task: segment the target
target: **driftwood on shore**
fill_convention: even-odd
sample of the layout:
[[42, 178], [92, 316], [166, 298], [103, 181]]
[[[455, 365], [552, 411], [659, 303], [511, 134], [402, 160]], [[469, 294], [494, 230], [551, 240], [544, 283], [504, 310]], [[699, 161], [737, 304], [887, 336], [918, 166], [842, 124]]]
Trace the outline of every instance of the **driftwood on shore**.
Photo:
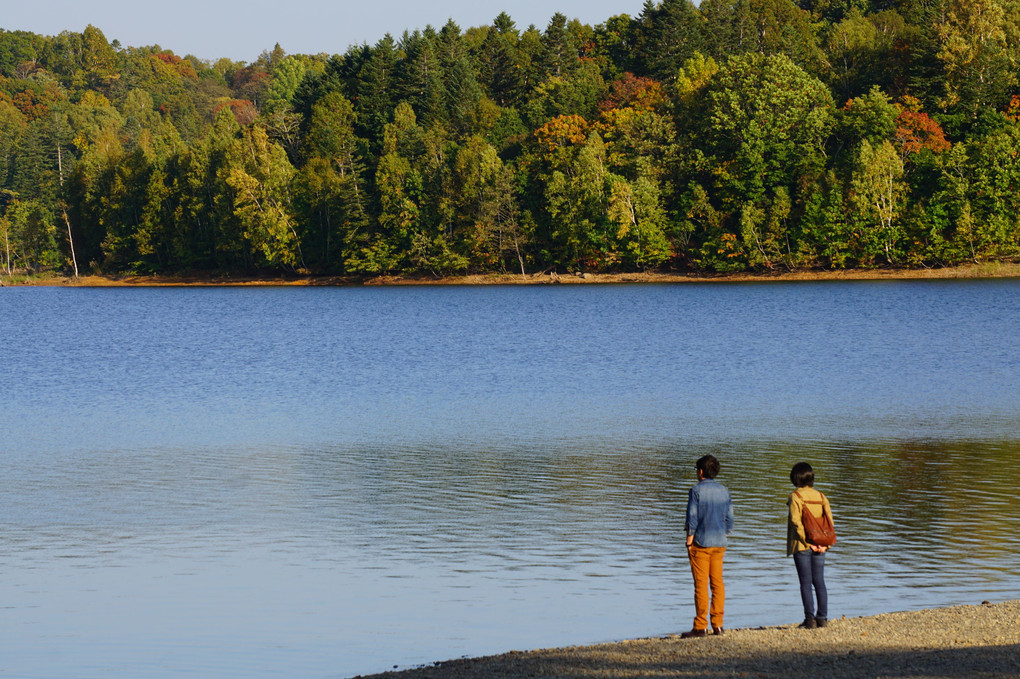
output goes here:
[[825, 629], [805, 630], [793, 625], [764, 628], [727, 630], [724, 635], [688, 640], [673, 636], [580, 647], [517, 652], [482, 658], [454, 660], [409, 670], [373, 675], [372, 679], [498, 679], [537, 678], [620, 679], [638, 677], [657, 679], [697, 677], [832, 678], [961, 679], [967, 678], [1014, 679], [1020, 676], [1020, 599], [1008, 602], [885, 614], [875, 616], [832, 620]]

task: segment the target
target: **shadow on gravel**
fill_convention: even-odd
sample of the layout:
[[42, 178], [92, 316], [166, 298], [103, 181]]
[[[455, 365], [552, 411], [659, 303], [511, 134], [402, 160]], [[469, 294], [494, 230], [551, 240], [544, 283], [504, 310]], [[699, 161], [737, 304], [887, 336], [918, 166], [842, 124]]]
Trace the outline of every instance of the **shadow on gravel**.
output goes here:
[[[456, 660], [418, 669], [379, 675], [407, 679], [515, 679], [530, 678], [619, 679], [639, 677], [644, 679], [749, 677], [766, 679], [800, 677], [923, 679], [1014, 679], [1020, 675], [1020, 644], [946, 649], [890, 651], [855, 651], [824, 653], [785, 652], [727, 658], [721, 646], [719, 655], [698, 653], [699, 657], [669, 657], [669, 653], [655, 653], [655, 659], [642, 652], [633, 653], [633, 659], [616, 654], [608, 659], [599, 654], [544, 652], [537, 654], [513, 654], [489, 658]], [[711, 640], [681, 642], [712, 644]]]
[[954, 678], [991, 678], [1016, 679], [1020, 674], [1020, 645], [951, 649], [861, 652], [852, 650], [845, 653], [808, 654], [791, 652], [768, 657], [732, 658], [718, 657], [715, 661], [688, 663], [673, 665], [617, 663], [616, 667], [611, 666], [594, 668], [590, 672], [564, 662], [556, 676], [587, 677], [666, 677], [754, 677], [787, 679], [792, 676], [809, 677], [827, 677]]

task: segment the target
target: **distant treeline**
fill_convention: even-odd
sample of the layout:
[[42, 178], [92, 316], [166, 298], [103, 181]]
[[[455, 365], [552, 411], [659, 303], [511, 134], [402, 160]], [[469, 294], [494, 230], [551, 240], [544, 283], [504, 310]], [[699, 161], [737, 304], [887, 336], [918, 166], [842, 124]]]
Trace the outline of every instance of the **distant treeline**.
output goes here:
[[736, 271], [812, 267], [935, 266], [1020, 256], [1020, 0], [704, 0], [647, 2], [638, 18], [617, 14], [594, 28], [556, 13], [546, 27], [521, 29], [503, 12], [489, 25], [463, 30], [453, 22], [331, 55], [286, 55], [278, 46], [249, 64], [222, 59], [214, 63], [155, 47], [123, 47], [92, 26], [52, 37], [0, 29], [0, 263], [5, 272], [58, 268], [68, 272], [301, 271], [341, 274], [663, 270]]

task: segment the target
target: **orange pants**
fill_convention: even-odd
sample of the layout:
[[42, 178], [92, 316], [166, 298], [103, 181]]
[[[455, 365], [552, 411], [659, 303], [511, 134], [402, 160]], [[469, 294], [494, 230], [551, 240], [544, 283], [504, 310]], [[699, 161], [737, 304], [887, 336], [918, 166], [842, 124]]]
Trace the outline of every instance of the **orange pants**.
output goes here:
[[711, 589], [711, 623], [713, 628], [721, 628], [723, 623], [725, 591], [722, 573], [725, 547], [717, 547], [705, 548], [692, 544], [689, 549], [689, 557], [694, 583], [696, 616], [694, 620], [693, 629], [703, 630], [708, 628], [710, 601], [709, 592]]

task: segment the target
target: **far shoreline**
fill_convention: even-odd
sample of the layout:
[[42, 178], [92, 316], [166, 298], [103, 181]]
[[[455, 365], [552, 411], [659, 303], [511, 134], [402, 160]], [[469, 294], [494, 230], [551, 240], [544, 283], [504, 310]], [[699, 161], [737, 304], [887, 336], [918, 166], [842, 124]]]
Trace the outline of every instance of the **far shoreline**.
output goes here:
[[310, 274], [226, 273], [193, 272], [187, 273], [146, 275], [134, 274], [93, 274], [76, 277], [50, 274], [0, 274], [0, 286], [93, 287], [228, 287], [251, 286], [322, 286], [329, 287], [539, 285], [723, 283], [819, 281], [847, 281], [1020, 278], [1020, 262], [991, 262], [939, 268], [890, 268], [834, 270], [820, 269], [777, 272], [751, 272], [722, 274], [638, 272], [632, 273], [565, 273], [547, 272], [528, 274], [475, 274], [452, 276], [415, 276], [407, 275], [343, 276]]

